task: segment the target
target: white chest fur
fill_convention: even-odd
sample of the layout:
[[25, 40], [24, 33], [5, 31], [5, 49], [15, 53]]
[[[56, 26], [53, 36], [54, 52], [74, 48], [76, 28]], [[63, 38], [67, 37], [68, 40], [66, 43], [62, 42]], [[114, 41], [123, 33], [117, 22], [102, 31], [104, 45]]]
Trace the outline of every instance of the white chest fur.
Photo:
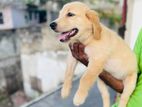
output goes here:
[[[122, 60], [118, 58], [108, 58], [106, 61], [105, 65], [104, 63], [104, 68], [102, 68], [111, 74], [111, 75], [118, 79], [122, 79], [121, 80], [125, 78], [128, 72], [126, 71], [128, 71], [126, 66], [124, 65], [123, 60]], [[97, 59], [98, 61], [100, 57], [101, 58], [105, 56], [103, 55], [108, 55], [109, 51], [110, 50], [107, 50], [103, 51], [105, 52], [101, 51], [100, 52], [100, 48], [95, 48], [94, 50], [94, 47], [87, 47], [86, 49], [85, 47], [85, 52], [88, 56], [89, 58], [93, 58], [93, 60]], [[101, 50], [105, 50], [103, 49], [101, 49]]]
[[124, 79], [127, 74], [128, 73], [126, 69], [124, 68], [126, 67], [122, 67], [125, 65], [122, 65], [122, 61], [119, 59], [107, 59], [109, 60], [105, 63], [104, 68], [107, 72], [108, 72], [113, 76], [118, 79], [121, 79], [122, 81], [123, 77]]

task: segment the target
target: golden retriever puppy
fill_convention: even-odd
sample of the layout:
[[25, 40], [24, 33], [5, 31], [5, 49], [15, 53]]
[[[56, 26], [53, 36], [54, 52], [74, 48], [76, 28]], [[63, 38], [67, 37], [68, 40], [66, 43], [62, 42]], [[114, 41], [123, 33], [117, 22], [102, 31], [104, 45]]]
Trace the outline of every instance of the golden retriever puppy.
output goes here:
[[[118, 79], [123, 80], [124, 85], [124, 89], [120, 99], [119, 106], [120, 107], [126, 107], [128, 101], [130, 96], [135, 88], [137, 76], [137, 63], [135, 55], [123, 40], [113, 31], [106, 27], [102, 24], [100, 23], [99, 18], [96, 12], [92, 10], [84, 4], [79, 2], [72, 2], [67, 4], [62, 8], [62, 9], [59, 14], [59, 16], [55, 21], [50, 24], [50, 27], [55, 31], [59, 33], [61, 33], [58, 37], [61, 42], [73, 43], [78, 41], [84, 44], [85, 46], [85, 52], [88, 56], [89, 60], [89, 63], [86, 71], [81, 78], [80, 81], [79, 87], [75, 95], [74, 100], [74, 104], [78, 106], [78, 105], [83, 104], [86, 98], [91, 87], [92, 87], [98, 76], [102, 71], [104, 69], [110, 73], [113, 76]], [[69, 52], [69, 56], [67, 64], [67, 66], [63, 88], [61, 94], [63, 98], [68, 96], [70, 92], [74, 70], [77, 64], [77, 60], [73, 57], [72, 58], [71, 52]], [[110, 107], [109, 94], [106, 86], [102, 80], [98, 79], [98, 86], [102, 96], [103, 102], [104, 107]]]

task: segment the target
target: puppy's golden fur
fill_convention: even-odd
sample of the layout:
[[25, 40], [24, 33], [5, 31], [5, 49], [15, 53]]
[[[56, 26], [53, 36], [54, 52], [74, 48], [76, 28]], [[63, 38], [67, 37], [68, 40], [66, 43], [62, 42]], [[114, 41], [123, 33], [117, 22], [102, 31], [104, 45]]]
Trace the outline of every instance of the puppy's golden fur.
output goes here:
[[[100, 23], [99, 18], [96, 12], [90, 9], [85, 4], [78, 2], [74, 2], [66, 4], [60, 12], [59, 16], [55, 21], [57, 24], [56, 32], [65, 32], [70, 30], [74, 28], [78, 28], [78, 33], [74, 36], [70, 38], [69, 43], [73, 43], [77, 41], [82, 42], [85, 46], [85, 52], [88, 56], [89, 60], [89, 63], [86, 71], [82, 77], [81, 76], [79, 87], [75, 95], [74, 100], [74, 104], [77, 105], [83, 104], [88, 94], [89, 89], [90, 89], [96, 80], [98, 76], [102, 71], [104, 69], [107, 71], [116, 78], [122, 80], [123, 80], [124, 85], [124, 89], [120, 99], [119, 106], [120, 107], [126, 107], [128, 100], [134, 89], [136, 84], [137, 74], [137, 62], [134, 54], [123, 40], [113, 31], [106, 27], [102, 24]], [[63, 88], [61, 93], [62, 97], [66, 97], [68, 96], [70, 92], [73, 75], [75, 67], [76, 67], [77, 61], [76, 59], [72, 57], [71, 53], [69, 53], [69, 56], [67, 66]], [[102, 96], [103, 102], [104, 107], [108, 107], [110, 106], [109, 95], [107, 88], [103, 81], [102, 81], [98, 79], [98, 86]], [[68, 17], [67, 14], [70, 12], [74, 14], [72, 17]]]

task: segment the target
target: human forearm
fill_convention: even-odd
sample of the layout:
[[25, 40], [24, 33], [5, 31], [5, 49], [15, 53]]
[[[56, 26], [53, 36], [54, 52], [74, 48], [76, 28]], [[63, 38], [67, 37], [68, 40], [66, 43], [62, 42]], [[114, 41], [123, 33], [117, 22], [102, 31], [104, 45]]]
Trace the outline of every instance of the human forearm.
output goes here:
[[113, 89], [118, 92], [121, 93], [123, 92], [123, 88], [124, 88], [122, 81], [115, 78], [110, 74], [108, 72], [104, 71], [99, 75], [99, 79], [100, 78], [108, 85]]

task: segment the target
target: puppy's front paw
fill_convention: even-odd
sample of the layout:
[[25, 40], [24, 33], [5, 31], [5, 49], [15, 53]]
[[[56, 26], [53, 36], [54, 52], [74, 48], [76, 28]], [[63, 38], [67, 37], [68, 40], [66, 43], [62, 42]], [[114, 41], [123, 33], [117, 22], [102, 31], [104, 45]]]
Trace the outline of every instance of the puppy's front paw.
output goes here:
[[74, 105], [78, 106], [84, 103], [86, 98], [88, 94], [88, 92], [80, 92], [78, 91], [75, 96], [73, 101]]
[[68, 97], [70, 93], [70, 89], [68, 88], [62, 88], [61, 93], [61, 95], [63, 99]]
[[63, 98], [67, 98], [68, 97], [70, 92], [69, 93], [69, 89], [65, 89], [63, 88], [61, 92], [62, 99]]

